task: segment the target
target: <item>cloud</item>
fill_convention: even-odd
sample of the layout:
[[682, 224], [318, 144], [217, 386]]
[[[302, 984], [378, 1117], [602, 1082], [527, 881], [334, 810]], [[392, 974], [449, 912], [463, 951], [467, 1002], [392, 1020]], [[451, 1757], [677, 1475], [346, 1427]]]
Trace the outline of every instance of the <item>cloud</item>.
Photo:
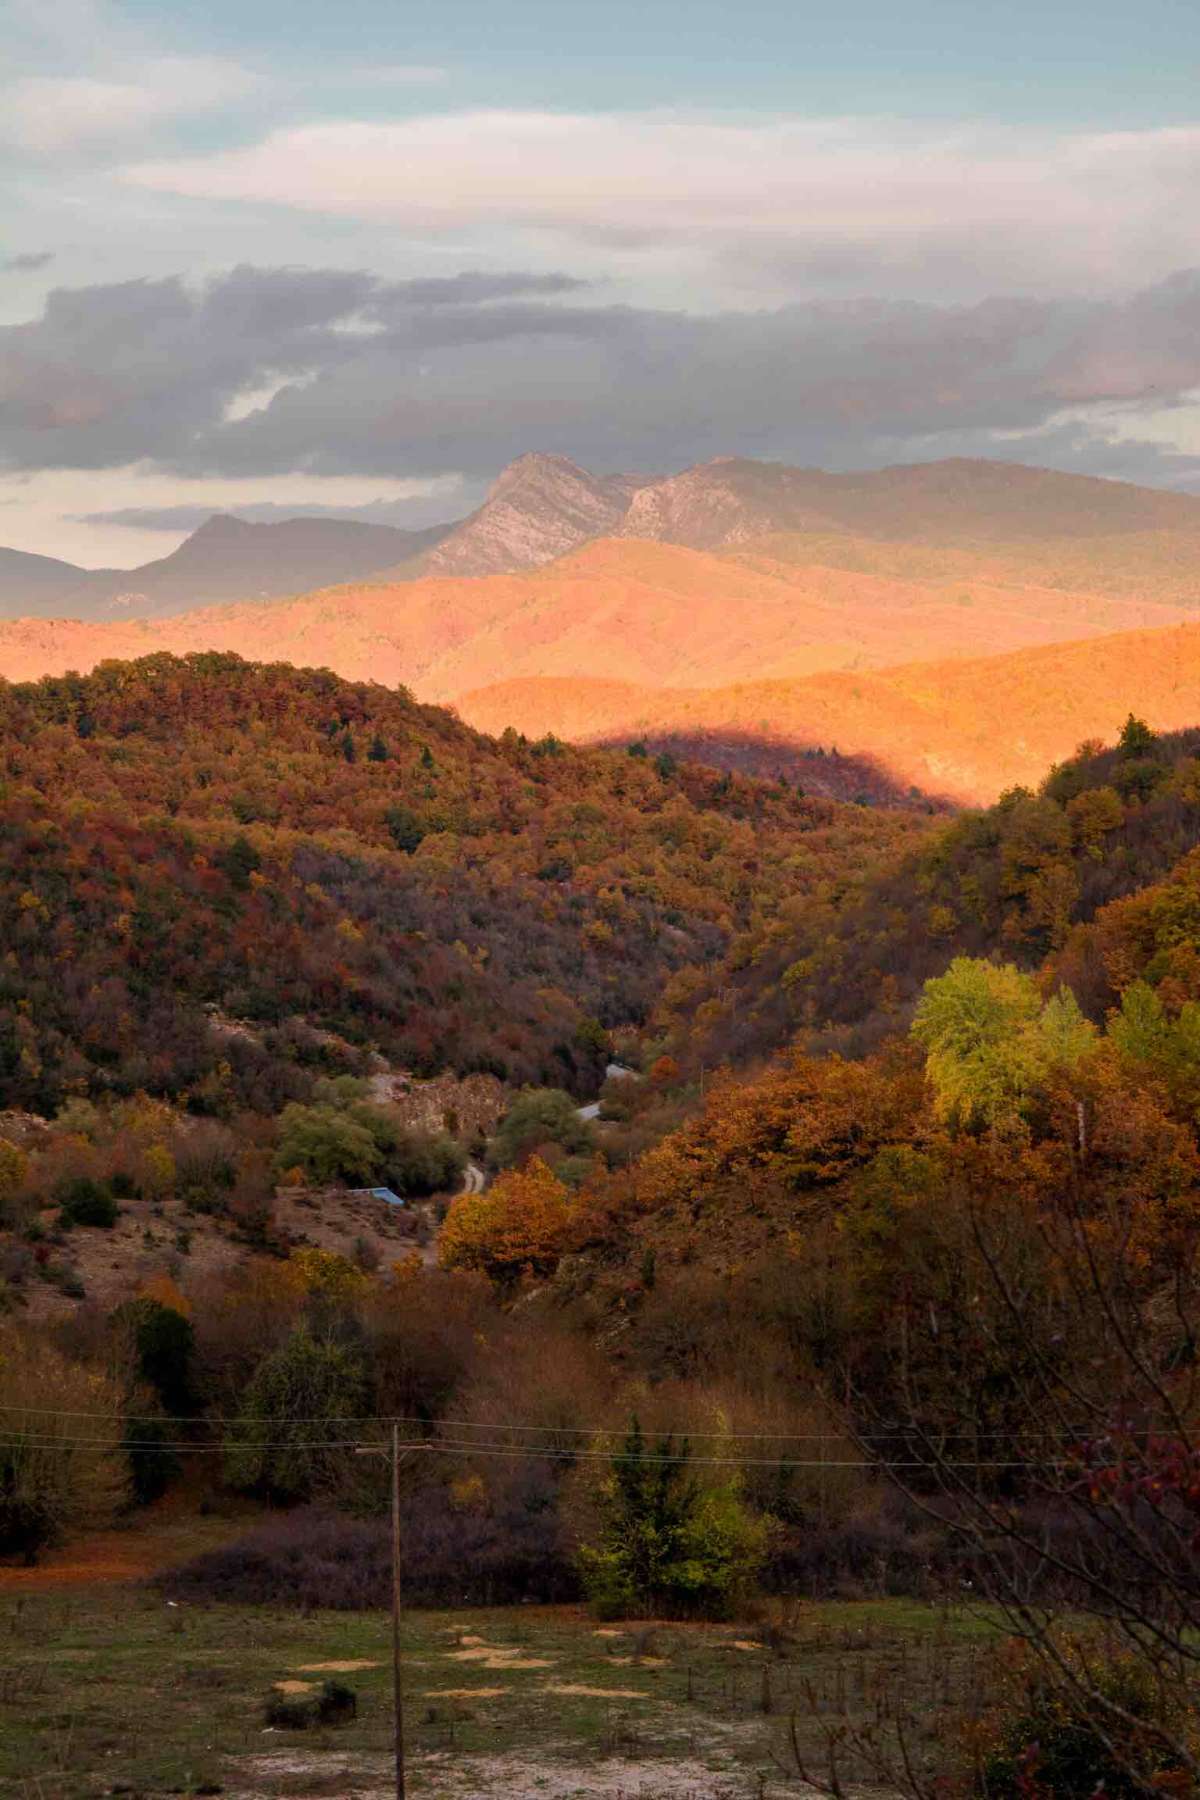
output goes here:
[[193, 478], [321, 477], [426, 478], [453, 472], [480, 481], [527, 448], [563, 453], [598, 468], [670, 469], [723, 452], [843, 466], [965, 452], [1070, 458], [1070, 467], [1143, 466], [1154, 480], [1191, 478], [1161, 447], [1136, 447], [1138, 417], [1183, 406], [1200, 383], [1200, 272], [1181, 274], [1124, 299], [996, 298], [937, 306], [906, 301], [808, 302], [769, 310], [697, 314], [600, 304], [572, 277], [513, 273], [387, 282], [365, 271], [240, 268], [196, 286], [177, 278], [51, 292], [38, 319], [0, 329], [0, 470], [146, 468]]
[[98, 74], [34, 75], [17, 81], [0, 93], [0, 138], [24, 152], [47, 157], [135, 140], [167, 120], [214, 111], [246, 97], [258, 86], [258, 79], [235, 62], [213, 57], [158, 57], [137, 65], [121, 80]]
[[396, 86], [412, 86], [423, 87], [440, 85], [448, 79], [449, 71], [443, 66], [412, 64], [385, 64], [377, 66], [367, 64], [355, 67], [350, 73], [349, 79], [355, 87], [386, 88]]
[[55, 255], [53, 251], [19, 253], [0, 263], [0, 272], [35, 272], [47, 266], [54, 260]]
[[278, 129], [253, 145], [196, 157], [140, 162], [123, 171], [130, 183], [183, 196], [278, 206], [392, 224], [402, 231], [455, 238], [496, 228], [653, 258], [689, 256], [799, 291], [865, 291], [975, 298], [1013, 284], [1038, 293], [1157, 277], [1200, 260], [1200, 218], [1192, 202], [1200, 176], [1200, 125], [1104, 134], [947, 126], [868, 118], [738, 120], [671, 112], [600, 115], [486, 111], [430, 113], [390, 122], [332, 121]]

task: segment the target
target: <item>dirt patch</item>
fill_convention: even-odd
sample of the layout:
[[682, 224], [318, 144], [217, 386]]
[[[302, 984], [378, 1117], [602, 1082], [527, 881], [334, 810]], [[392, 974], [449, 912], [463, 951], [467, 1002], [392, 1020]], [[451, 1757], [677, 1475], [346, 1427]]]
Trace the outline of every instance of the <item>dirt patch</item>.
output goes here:
[[429, 1699], [474, 1700], [488, 1700], [506, 1695], [512, 1691], [505, 1687], [480, 1687], [478, 1688], [451, 1688], [439, 1690], [424, 1690], [423, 1697]]
[[559, 1696], [590, 1697], [609, 1699], [625, 1699], [646, 1700], [651, 1697], [643, 1691], [619, 1688], [604, 1688], [584, 1684], [571, 1683], [567, 1684], [546, 1684], [541, 1688], [542, 1692]]
[[446, 1653], [448, 1660], [465, 1663], [473, 1663], [492, 1671], [519, 1670], [546, 1668], [553, 1666], [554, 1658], [533, 1658], [521, 1657], [519, 1650], [478, 1644], [472, 1647]]
[[299, 1673], [351, 1673], [365, 1669], [382, 1667], [380, 1661], [365, 1659], [340, 1660], [313, 1662], [295, 1666]]
[[762, 1643], [746, 1640], [733, 1640], [731, 1647], [737, 1651], [761, 1653], [765, 1648]]
[[312, 1692], [316, 1685], [314, 1682], [295, 1679], [284, 1679], [276, 1681], [272, 1685], [275, 1690], [286, 1695], [297, 1695]]
[[[416, 1761], [424, 1789], [448, 1800], [527, 1800], [536, 1793], [538, 1800], [654, 1800], [680, 1800], [681, 1795], [700, 1800], [745, 1800], [748, 1789], [745, 1775], [717, 1772], [698, 1758], [661, 1759], [611, 1758], [590, 1766], [574, 1761], [557, 1761], [520, 1752], [485, 1755], [438, 1751]], [[286, 1753], [239, 1758], [227, 1800], [273, 1800], [303, 1782], [305, 1792], [312, 1792], [311, 1783], [341, 1779], [338, 1797], [353, 1791], [356, 1800], [393, 1800], [394, 1790], [388, 1760], [378, 1757], [353, 1758], [320, 1753]], [[785, 1794], [796, 1800], [796, 1787], [772, 1784], [765, 1790], [771, 1800]], [[242, 1787], [235, 1774], [253, 1785]]]

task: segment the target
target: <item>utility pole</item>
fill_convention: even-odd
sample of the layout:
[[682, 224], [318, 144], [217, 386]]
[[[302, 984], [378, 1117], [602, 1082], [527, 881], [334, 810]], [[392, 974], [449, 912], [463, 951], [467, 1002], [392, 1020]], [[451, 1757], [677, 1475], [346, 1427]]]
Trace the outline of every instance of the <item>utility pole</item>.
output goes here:
[[[398, 1423], [393, 1422], [391, 1430], [390, 1459], [391, 1538], [392, 1560], [392, 1648], [394, 1719], [395, 1800], [406, 1800], [406, 1785], [403, 1671], [401, 1645], [402, 1581], [402, 1553], [400, 1519], [400, 1469], [401, 1451], [427, 1450], [428, 1443], [422, 1440], [400, 1444]], [[374, 1446], [358, 1446], [356, 1453], [362, 1455], [387, 1454]]]
[[393, 1670], [395, 1771], [396, 1800], [406, 1800], [406, 1784], [403, 1709], [403, 1675], [401, 1651], [401, 1543], [400, 1520], [400, 1450], [398, 1425], [393, 1421], [391, 1451], [392, 1598], [392, 1648]]

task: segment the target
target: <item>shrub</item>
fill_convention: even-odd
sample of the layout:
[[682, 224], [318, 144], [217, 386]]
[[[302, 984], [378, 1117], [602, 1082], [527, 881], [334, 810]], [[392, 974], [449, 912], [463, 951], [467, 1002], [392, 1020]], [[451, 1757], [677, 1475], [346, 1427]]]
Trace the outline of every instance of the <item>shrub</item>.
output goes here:
[[315, 1720], [315, 1706], [311, 1696], [283, 1694], [273, 1691], [265, 1701], [263, 1717], [267, 1726], [272, 1729], [295, 1730], [307, 1729]]
[[340, 1725], [352, 1721], [357, 1715], [357, 1697], [354, 1690], [342, 1682], [326, 1681], [318, 1693], [307, 1695], [293, 1695], [274, 1692], [268, 1696], [264, 1709], [264, 1716], [268, 1726], [280, 1729], [305, 1729], [312, 1725]]
[[[442, 1489], [419, 1489], [402, 1503], [403, 1583], [406, 1604], [429, 1607], [569, 1602], [579, 1599], [580, 1584], [543, 1480], [535, 1473], [526, 1483], [512, 1485], [496, 1508], [455, 1507]], [[391, 1596], [390, 1524], [381, 1519], [363, 1519], [307, 1509], [272, 1520], [230, 1544], [204, 1554], [157, 1579], [167, 1596], [189, 1601], [351, 1611], [386, 1608]]]
[[594, 1146], [594, 1135], [588, 1123], [579, 1117], [576, 1101], [562, 1089], [529, 1089], [517, 1097], [501, 1122], [493, 1140], [491, 1156], [495, 1168], [506, 1168], [518, 1165], [544, 1146], [555, 1144], [569, 1155], [588, 1153]]
[[762, 1588], [771, 1593], [818, 1598], [850, 1599], [886, 1595], [932, 1597], [947, 1581], [963, 1576], [961, 1556], [955, 1558], [953, 1537], [913, 1506], [888, 1494], [879, 1506], [863, 1508], [825, 1525], [812, 1521], [781, 1527], [773, 1533], [760, 1576]]
[[280, 1174], [297, 1168], [318, 1183], [344, 1183], [367, 1186], [377, 1178], [382, 1158], [376, 1139], [365, 1123], [346, 1110], [324, 1102], [310, 1107], [294, 1103], [288, 1106], [280, 1117], [276, 1167]]
[[1106, 1658], [1097, 1646], [1062, 1640], [1046, 1662], [1022, 1646], [1011, 1651], [1004, 1696], [990, 1723], [994, 1741], [981, 1760], [978, 1787], [988, 1800], [1089, 1800], [1100, 1794], [1111, 1800], [1135, 1800], [1145, 1793], [1191, 1791], [1193, 1784], [1170, 1740], [1187, 1726], [1155, 1682], [1151, 1661], [1120, 1654]]
[[423, 1196], [451, 1191], [459, 1186], [466, 1164], [466, 1153], [454, 1139], [445, 1133], [398, 1130], [392, 1143], [384, 1149], [383, 1175], [397, 1191], [406, 1196]]
[[68, 1177], [55, 1186], [54, 1197], [60, 1205], [62, 1222], [66, 1225], [110, 1229], [114, 1226], [119, 1215], [119, 1209], [109, 1184], [87, 1176]]
[[127, 1414], [121, 1446], [128, 1460], [132, 1499], [137, 1506], [147, 1505], [161, 1496], [180, 1471], [180, 1462], [172, 1447], [172, 1441], [178, 1428], [160, 1414], [144, 1411]]
[[129, 1331], [138, 1376], [154, 1390], [167, 1413], [178, 1416], [193, 1411], [196, 1404], [192, 1368], [194, 1333], [190, 1320], [174, 1307], [144, 1295], [123, 1305], [114, 1312], [113, 1323]]

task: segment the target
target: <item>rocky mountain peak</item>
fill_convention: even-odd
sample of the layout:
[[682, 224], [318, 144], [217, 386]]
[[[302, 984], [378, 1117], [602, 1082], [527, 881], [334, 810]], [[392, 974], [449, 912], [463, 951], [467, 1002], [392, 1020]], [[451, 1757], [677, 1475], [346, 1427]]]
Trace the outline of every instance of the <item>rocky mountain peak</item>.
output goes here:
[[510, 571], [550, 562], [594, 538], [614, 533], [624, 516], [635, 484], [632, 478], [621, 476], [595, 476], [563, 456], [528, 453], [508, 465], [493, 484], [483, 505], [425, 557], [424, 567], [429, 573], [466, 576]]

